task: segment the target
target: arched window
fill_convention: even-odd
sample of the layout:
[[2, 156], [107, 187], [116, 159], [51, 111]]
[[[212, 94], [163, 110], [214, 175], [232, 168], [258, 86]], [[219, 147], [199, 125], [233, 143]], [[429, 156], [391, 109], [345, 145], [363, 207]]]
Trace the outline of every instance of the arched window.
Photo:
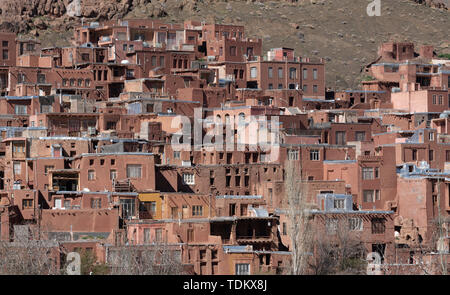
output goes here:
[[226, 125], [230, 125], [231, 124], [230, 120], [230, 116], [231, 115], [227, 114], [225, 116], [225, 123]]
[[238, 118], [238, 123], [239, 125], [244, 124], [245, 124], [245, 114], [243, 113], [239, 113]]

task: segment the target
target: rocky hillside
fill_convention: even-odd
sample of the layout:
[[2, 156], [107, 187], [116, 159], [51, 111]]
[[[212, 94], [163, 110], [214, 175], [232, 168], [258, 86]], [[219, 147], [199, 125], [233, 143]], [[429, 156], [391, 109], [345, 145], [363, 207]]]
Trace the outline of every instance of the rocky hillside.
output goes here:
[[392, 40], [409, 40], [419, 44], [429, 44], [434, 45], [438, 54], [450, 53], [449, 31], [450, 27], [450, 13], [445, 5], [449, 0], [381, 0], [381, 16], [368, 17], [366, 7], [372, 1], [366, 0], [287, 0], [283, 1], [253, 0], [244, 1], [218, 0], [21, 0], [1, 0], [0, 5], [0, 29], [10, 30], [26, 35], [39, 37], [44, 46], [63, 45], [69, 44], [72, 34], [71, 29], [83, 19], [85, 22], [121, 18], [154, 18], [163, 19], [168, 22], [180, 22], [187, 19], [204, 20], [210, 22], [237, 24], [245, 25], [248, 36], [263, 38], [264, 49], [281, 46], [294, 47], [297, 55], [325, 57], [327, 61], [327, 86], [342, 88], [357, 87], [362, 77], [360, 69], [376, 57], [377, 46], [380, 42]]

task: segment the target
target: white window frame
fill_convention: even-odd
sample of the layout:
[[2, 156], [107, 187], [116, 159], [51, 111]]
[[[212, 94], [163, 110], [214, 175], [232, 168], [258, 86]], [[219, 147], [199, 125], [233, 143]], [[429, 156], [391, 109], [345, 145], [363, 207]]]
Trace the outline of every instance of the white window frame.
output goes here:
[[299, 158], [299, 150], [294, 150], [290, 149], [289, 151], [288, 149], [288, 160], [298, 160]]
[[345, 199], [334, 199], [333, 202], [333, 208], [336, 209], [345, 209]]
[[362, 218], [358, 217], [348, 218], [349, 226], [349, 230], [352, 231], [362, 231], [363, 229], [363, 222]]
[[250, 70], [250, 78], [257, 78], [257, 67], [251, 67]]
[[87, 177], [88, 175], [88, 180], [90, 181], [95, 180], [95, 170], [91, 170], [93, 169], [89, 170], [88, 169]]
[[194, 185], [195, 183], [195, 174], [193, 173], [184, 173], [182, 174], [183, 178], [183, 183], [189, 185]]
[[248, 263], [236, 263], [235, 266], [235, 275], [250, 275], [250, 264]]
[[313, 161], [320, 161], [320, 150], [310, 150], [310, 160]]

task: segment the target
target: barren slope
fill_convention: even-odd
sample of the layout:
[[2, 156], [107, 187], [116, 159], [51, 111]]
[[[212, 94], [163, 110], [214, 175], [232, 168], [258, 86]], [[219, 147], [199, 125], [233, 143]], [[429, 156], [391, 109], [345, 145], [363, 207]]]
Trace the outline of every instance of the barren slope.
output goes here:
[[[381, 16], [369, 17], [365, 11], [369, 0], [311, 0], [294, 3], [279, 1], [242, 1], [182, 0], [153, 1], [147, 0], [107, 0], [104, 4], [106, 8], [98, 9], [101, 13], [83, 10], [83, 16], [90, 12], [92, 19], [117, 18], [121, 17], [130, 18], [161, 18], [168, 22], [180, 22], [187, 19], [214, 21], [220, 23], [241, 24], [246, 26], [247, 36], [263, 38], [264, 49], [282, 46], [295, 48], [297, 55], [326, 57], [327, 85], [340, 88], [357, 87], [361, 78], [360, 68], [375, 58], [378, 44], [384, 41], [395, 40], [408, 40], [419, 44], [430, 44], [435, 46], [437, 53], [450, 53], [450, 13], [446, 10], [427, 7], [410, 0], [382, 0]], [[80, 21], [78, 17], [51, 17], [34, 18], [29, 30], [34, 34], [39, 34], [44, 46], [68, 44], [71, 32], [67, 28]], [[40, 29], [35, 27], [35, 22], [44, 23]], [[99, 0], [88, 0], [93, 3]], [[46, 0], [56, 2], [61, 0]]]

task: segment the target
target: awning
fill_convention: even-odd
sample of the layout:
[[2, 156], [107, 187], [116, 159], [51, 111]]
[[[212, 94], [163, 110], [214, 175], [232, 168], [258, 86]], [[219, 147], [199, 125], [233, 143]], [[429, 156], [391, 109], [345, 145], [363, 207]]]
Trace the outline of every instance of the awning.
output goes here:
[[142, 202], [155, 201], [155, 197], [156, 198], [160, 197], [160, 193], [146, 193], [144, 194], [139, 194], [138, 199]]

